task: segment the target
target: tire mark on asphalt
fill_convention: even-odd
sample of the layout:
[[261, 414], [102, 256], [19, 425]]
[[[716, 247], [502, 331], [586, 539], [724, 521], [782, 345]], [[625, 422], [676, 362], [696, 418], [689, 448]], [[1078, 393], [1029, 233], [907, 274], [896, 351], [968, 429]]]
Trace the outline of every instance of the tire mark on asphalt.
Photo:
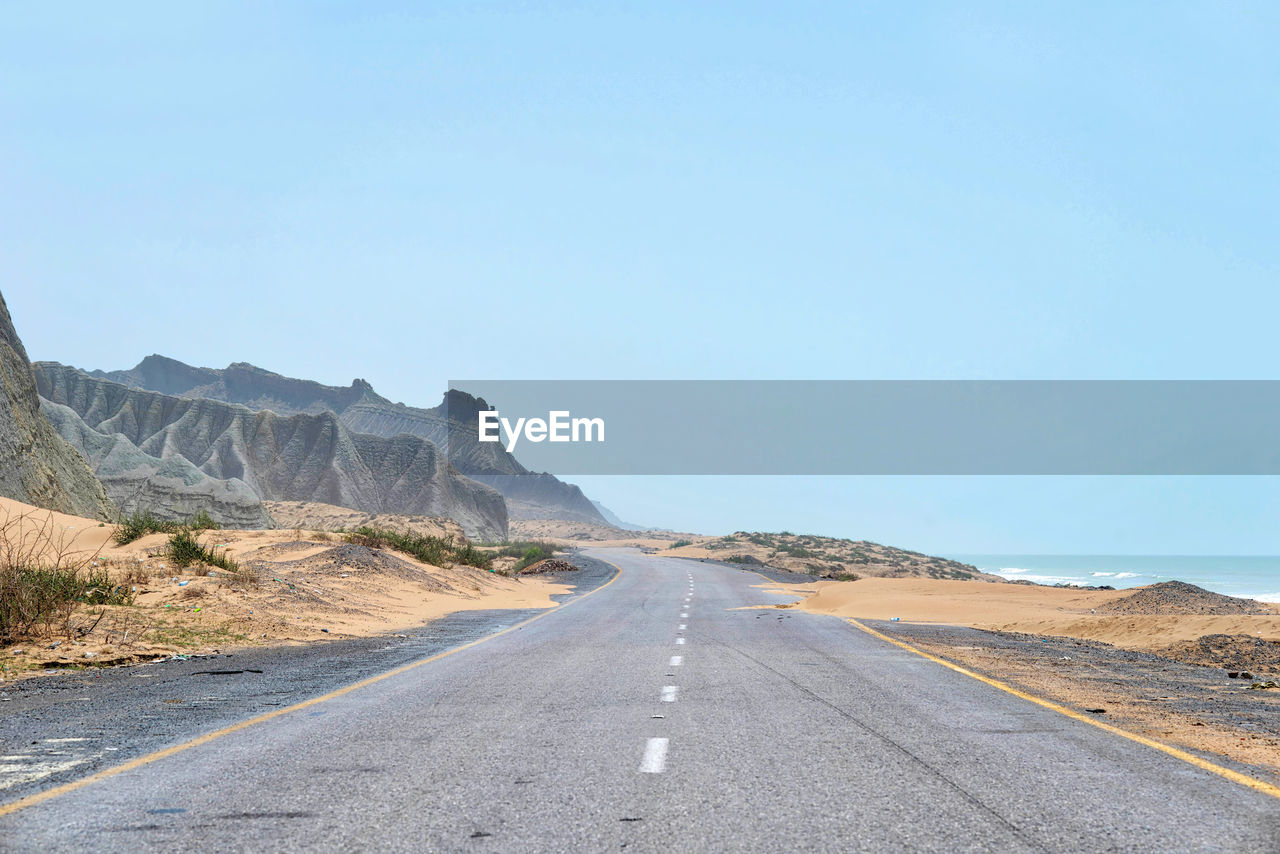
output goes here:
[[715, 645], [746, 658], [789, 684], [804, 695], [837, 713], [863, 731], [898, 751], [939, 779], [963, 798], [1010, 831], [1015, 837], [1033, 849], [1044, 852], [1049, 850], [1029, 837], [1017, 826], [950, 777], [902, 744], [877, 730], [837, 704], [820, 695], [778, 670], [741, 649], [722, 642], [710, 641]]

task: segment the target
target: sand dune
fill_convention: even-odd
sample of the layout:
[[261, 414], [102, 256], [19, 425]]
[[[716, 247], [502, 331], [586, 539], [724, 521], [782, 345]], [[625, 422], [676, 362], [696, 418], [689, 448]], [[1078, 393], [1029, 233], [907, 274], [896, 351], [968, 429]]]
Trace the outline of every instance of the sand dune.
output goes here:
[[857, 618], [960, 625], [977, 628], [1091, 639], [1127, 648], [1153, 650], [1212, 634], [1247, 635], [1280, 641], [1280, 614], [1111, 614], [1101, 612], [1134, 595], [1136, 590], [1090, 590], [1007, 584], [980, 584], [950, 580], [869, 578], [854, 582], [820, 582], [802, 587], [761, 585], [780, 593], [804, 597], [792, 606], [805, 611]]

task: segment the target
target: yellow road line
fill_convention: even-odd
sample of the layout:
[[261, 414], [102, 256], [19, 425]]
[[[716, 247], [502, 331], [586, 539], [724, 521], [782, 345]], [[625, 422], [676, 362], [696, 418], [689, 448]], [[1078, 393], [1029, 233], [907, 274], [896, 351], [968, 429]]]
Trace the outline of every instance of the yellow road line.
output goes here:
[[1275, 798], [1280, 798], [1280, 787], [1265, 782], [1208, 761], [1185, 751], [1102, 722], [1094, 718], [1045, 699], [1026, 693], [1000, 681], [972, 671], [945, 659], [931, 654], [873, 629], [853, 618], [846, 621], [866, 633], [926, 659], [1024, 700], [1121, 737], [1157, 750], [1188, 763], [1196, 767]]
[[81, 778], [0, 806], [0, 816], [9, 815], [31, 806], [53, 799], [101, 781], [209, 743], [226, 736], [285, 715], [329, 701], [473, 647], [521, 628], [586, 598], [612, 584], [622, 573], [621, 568], [608, 561], [602, 561], [617, 570], [614, 577], [604, 584], [563, 604], [495, 633], [435, 655], [396, 668], [311, 699], [263, 714], [201, 736], [186, 742], [171, 746]]

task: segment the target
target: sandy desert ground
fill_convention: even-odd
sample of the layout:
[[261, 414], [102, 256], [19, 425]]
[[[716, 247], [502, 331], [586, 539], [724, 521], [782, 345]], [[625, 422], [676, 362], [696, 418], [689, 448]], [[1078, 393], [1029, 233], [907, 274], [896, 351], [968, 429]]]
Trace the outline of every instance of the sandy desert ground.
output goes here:
[[[247, 570], [235, 576], [219, 569], [175, 568], [165, 553], [168, 534], [150, 534], [121, 547], [112, 543], [113, 526], [0, 499], [0, 529], [6, 528], [11, 543], [45, 543], [37, 552], [46, 560], [83, 561], [88, 569], [105, 567], [115, 582], [128, 587], [135, 596], [132, 606], [79, 606], [64, 624], [0, 650], [0, 678], [41, 671], [45, 667], [98, 665], [139, 661], [174, 653], [200, 653], [249, 645], [299, 643], [392, 632], [464, 610], [555, 607], [552, 595], [570, 590], [551, 575], [512, 578], [468, 566], [435, 567], [398, 552], [348, 544], [341, 535], [322, 530], [291, 528], [261, 531], [217, 530], [200, 532], [202, 543], [220, 548]], [[420, 520], [416, 527], [435, 532], [429, 520]], [[451, 533], [448, 524], [438, 524], [440, 533]]]
[[1208, 610], [1214, 607], [1168, 601], [1153, 603], [1150, 614], [1123, 605], [1137, 590], [1097, 590], [1016, 584], [980, 584], [951, 580], [869, 578], [854, 582], [824, 581], [798, 587], [789, 584], [784, 592], [805, 597], [794, 607], [811, 612], [858, 618], [957, 625], [983, 629], [1096, 640], [1124, 648], [1153, 651], [1208, 635], [1247, 635], [1280, 642], [1280, 613], [1267, 603], [1252, 603], [1253, 613], [1176, 613], [1180, 611]]

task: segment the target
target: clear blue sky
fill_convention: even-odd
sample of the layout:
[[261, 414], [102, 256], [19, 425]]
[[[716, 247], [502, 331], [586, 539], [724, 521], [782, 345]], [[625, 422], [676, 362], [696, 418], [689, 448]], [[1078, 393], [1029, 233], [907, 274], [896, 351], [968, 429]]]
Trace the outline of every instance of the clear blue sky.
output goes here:
[[[638, 4], [532, 3], [132, 4], [7, 7], [0, 33], [0, 284], [32, 356], [90, 367], [127, 367], [153, 351], [205, 366], [240, 360], [336, 384], [361, 375], [394, 400], [433, 405], [449, 378], [1277, 378], [1279, 12], [1273, 4]], [[873, 538], [936, 551], [1280, 552], [1277, 489], [1272, 479], [1084, 481], [1065, 479], [874, 480], [594, 479], [585, 485], [626, 518], [684, 528], [782, 527]]]

